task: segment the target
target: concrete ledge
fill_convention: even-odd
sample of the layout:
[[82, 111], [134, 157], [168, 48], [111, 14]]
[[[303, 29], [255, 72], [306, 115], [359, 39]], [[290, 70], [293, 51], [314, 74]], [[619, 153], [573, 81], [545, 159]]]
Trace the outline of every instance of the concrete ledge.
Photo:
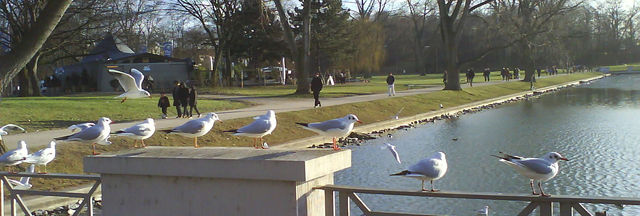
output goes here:
[[151, 146], [147, 148], [108, 154], [84, 157], [84, 171], [92, 173], [134, 175], [171, 176], [191, 177], [241, 179], [278, 180], [297, 181], [308, 181], [347, 168], [351, 166], [351, 150], [336, 151], [330, 150], [257, 150], [252, 148], [206, 147], [196, 149], [192, 147], [157, 147]]

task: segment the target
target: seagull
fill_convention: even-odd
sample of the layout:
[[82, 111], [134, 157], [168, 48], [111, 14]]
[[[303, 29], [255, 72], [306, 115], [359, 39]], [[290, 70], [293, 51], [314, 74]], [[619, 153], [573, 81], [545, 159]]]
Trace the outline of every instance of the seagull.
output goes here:
[[141, 147], [147, 147], [144, 143], [144, 139], [146, 139], [150, 137], [154, 134], [155, 130], [155, 126], [154, 121], [152, 118], [147, 118], [145, 121], [135, 125], [128, 128], [122, 129], [112, 134], [115, 136], [126, 136], [134, 139], [134, 147], [137, 148], [137, 141], [140, 140], [142, 144]]
[[[28, 154], [28, 151], [26, 146], [26, 142], [22, 140], [21, 139], [18, 143], [18, 147], [15, 149], [7, 152], [0, 156], [0, 164], [6, 166], [12, 166], [17, 165], [23, 162]], [[14, 173], [16, 172], [12, 172], [10, 173]]]
[[203, 136], [207, 133], [213, 128], [215, 121], [219, 121], [222, 122], [215, 113], [211, 112], [204, 117], [198, 119], [194, 119], [187, 122], [179, 126], [169, 130], [161, 130], [166, 133], [171, 134], [175, 133], [185, 137], [194, 137], [194, 147], [197, 148], [199, 147], [197, 143], [197, 137]]
[[389, 143], [383, 143], [386, 145], [386, 149], [388, 149], [392, 154], [398, 163], [401, 164], [401, 162], [398, 152], [396, 150], [396, 146], [393, 145]]
[[141, 72], [136, 69], [131, 68], [131, 75], [117, 70], [111, 69], [108, 70], [109, 74], [110, 74], [116, 78], [124, 90], [126, 92], [116, 97], [117, 98], [123, 98], [121, 102], [122, 104], [128, 98], [138, 98], [147, 97], [152, 98], [149, 92], [141, 88], [144, 76]]
[[85, 129], [71, 135], [59, 137], [53, 139], [58, 140], [65, 142], [69, 142], [92, 143], [92, 154], [95, 155], [100, 154], [95, 152], [95, 144], [97, 143], [102, 144], [107, 143], [111, 143], [107, 140], [111, 129], [109, 125], [113, 122], [109, 118], [101, 117], [94, 126]]
[[437, 192], [438, 190], [434, 189], [433, 185], [433, 181], [442, 178], [446, 174], [447, 168], [447, 163], [445, 155], [443, 152], [438, 152], [428, 158], [426, 158], [413, 165], [411, 165], [408, 169], [398, 173], [392, 174], [390, 176], [403, 176], [418, 179], [422, 181], [422, 191], [427, 191], [424, 187], [424, 181], [428, 179], [431, 183], [431, 192]]
[[254, 148], [259, 148], [257, 144], [258, 138], [262, 144], [263, 143], [262, 147], [264, 148], [263, 137], [269, 134], [271, 134], [276, 127], [277, 123], [275, 113], [273, 110], [269, 110], [265, 115], [254, 117], [255, 120], [250, 124], [245, 126], [238, 129], [225, 131], [223, 132], [230, 132], [234, 133], [233, 135], [237, 136], [241, 136], [252, 137], [254, 140], [253, 144]]
[[94, 123], [83, 123], [79, 124], [72, 125], [67, 129], [69, 130], [73, 133], [81, 131], [87, 128], [89, 128], [95, 125]]
[[391, 117], [394, 121], [395, 120], [399, 119], [400, 112], [401, 113], [404, 109], [404, 107], [402, 107], [395, 115]]
[[518, 173], [530, 179], [530, 184], [532, 191], [532, 195], [538, 195], [534, 189], [534, 180], [538, 180], [538, 186], [540, 190], [540, 196], [550, 196], [544, 193], [541, 185], [542, 181], [546, 181], [556, 176], [558, 172], [559, 168], [557, 162], [560, 160], [568, 161], [569, 160], [556, 152], [550, 152], [539, 158], [525, 158], [523, 157], [510, 155], [502, 152], [498, 152], [503, 155], [501, 156], [491, 155], [500, 159], [499, 161], [504, 163], [510, 166], [515, 169]]
[[[12, 187], [12, 189], [16, 190], [27, 190], [31, 188], [33, 186], [29, 183], [30, 177], [21, 177], [19, 181], [17, 180], [12, 179], [8, 179], [9, 183], [11, 183]], [[27, 170], [27, 173], [34, 173], [35, 167], [35, 165], [33, 164], [29, 166]]]
[[25, 132], [27, 131], [23, 128], [14, 124], [8, 124], [1, 127], [0, 128], [0, 138], [4, 135], [8, 135], [8, 132], [11, 131], [15, 131], [19, 130], [23, 132]]
[[489, 206], [484, 206], [482, 209], [476, 210], [476, 216], [489, 216]]
[[45, 174], [47, 173], [46, 166], [48, 163], [55, 159], [56, 151], [55, 147], [56, 143], [53, 141], [51, 141], [48, 147], [40, 150], [27, 156], [25, 161], [23, 162], [38, 165], [44, 165], [45, 167], [45, 172], [41, 172], [40, 174]]
[[349, 114], [344, 117], [325, 121], [324, 122], [308, 123], [295, 123], [302, 126], [305, 129], [310, 130], [319, 134], [326, 137], [333, 137], [333, 149], [337, 150], [341, 149], [337, 146], [336, 137], [343, 137], [349, 135], [353, 128], [355, 122], [362, 123], [355, 114]]

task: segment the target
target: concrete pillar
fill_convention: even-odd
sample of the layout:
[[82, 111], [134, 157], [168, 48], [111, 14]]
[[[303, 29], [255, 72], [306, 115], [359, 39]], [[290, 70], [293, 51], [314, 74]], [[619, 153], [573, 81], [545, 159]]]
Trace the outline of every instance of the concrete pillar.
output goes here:
[[84, 172], [99, 173], [102, 178], [102, 195], [104, 206], [103, 211], [104, 215], [290, 215], [324, 215], [324, 190], [312, 190], [315, 187], [334, 183], [333, 173], [351, 166], [351, 150], [334, 151], [330, 150], [261, 150], [250, 148], [231, 148], [219, 147], [195, 149], [191, 147], [146, 147], [148, 148], [95, 156], [84, 157]]

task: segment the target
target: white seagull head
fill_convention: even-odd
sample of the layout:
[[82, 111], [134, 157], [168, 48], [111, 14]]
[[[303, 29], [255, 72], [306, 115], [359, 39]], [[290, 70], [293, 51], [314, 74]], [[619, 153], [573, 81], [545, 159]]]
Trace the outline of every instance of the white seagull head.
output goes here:
[[266, 116], [271, 119], [271, 118], [275, 118], [275, 111], [271, 110], [268, 110]]
[[137, 94], [139, 94], [139, 97], [146, 97], [151, 98], [151, 95], [148, 91], [144, 90], [140, 90], [142, 91], [138, 91]]
[[361, 121], [360, 121], [356, 115], [352, 114], [349, 114], [344, 117], [345, 120], [346, 118], [347, 122], [352, 123], [356, 122], [361, 123], [363, 122]]
[[437, 152], [430, 158], [434, 158], [442, 160], [446, 160], [446, 156], [444, 152]]
[[569, 161], [568, 159], [564, 157], [560, 154], [556, 152], [550, 152], [546, 154], [542, 158], [552, 163], [555, 163], [559, 161], [560, 160]]
[[98, 121], [97, 123], [100, 124], [104, 125], [102, 126], [108, 125], [112, 123], [112, 120], [106, 117], [101, 117]]
[[151, 118], [147, 118], [146, 120], [146, 124], [147, 123], [154, 125], [155, 125], [154, 120]]
[[220, 121], [220, 120], [217, 114], [212, 112], [209, 113], [204, 117], [214, 121]]

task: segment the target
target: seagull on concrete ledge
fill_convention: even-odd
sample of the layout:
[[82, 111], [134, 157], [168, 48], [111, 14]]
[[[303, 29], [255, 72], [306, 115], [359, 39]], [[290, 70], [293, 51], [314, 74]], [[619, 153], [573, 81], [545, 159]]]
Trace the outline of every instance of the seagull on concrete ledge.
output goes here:
[[131, 68], [131, 75], [117, 70], [111, 69], [108, 70], [109, 74], [110, 74], [116, 78], [125, 92], [115, 98], [123, 98], [121, 102], [122, 104], [128, 98], [138, 98], [147, 97], [151, 98], [150, 93], [142, 88], [142, 83], [144, 79], [144, 75], [136, 69]]
[[215, 121], [219, 121], [222, 122], [215, 113], [212, 112], [201, 118], [191, 120], [179, 126], [169, 130], [161, 130], [164, 132], [170, 134], [178, 134], [185, 137], [190, 137], [194, 138], [194, 147], [197, 148], [199, 147], [197, 143], [197, 138], [206, 134], [213, 128]]
[[[26, 146], [26, 142], [22, 140], [21, 139], [18, 143], [18, 147], [16, 149], [9, 151], [4, 154], [0, 156], [0, 164], [4, 166], [14, 166], [24, 162], [28, 154], [28, 151]], [[11, 173], [15, 173], [14, 171], [10, 171]]]
[[50, 162], [55, 159], [56, 154], [56, 150], [55, 147], [56, 143], [53, 141], [51, 141], [48, 147], [40, 150], [34, 153], [30, 154], [26, 157], [25, 163], [29, 163], [33, 165], [43, 165], [45, 166], [45, 170], [44, 172], [40, 172], [40, 174], [46, 174], [47, 172], [46, 165]]
[[556, 176], [559, 170], [557, 162], [561, 160], [567, 161], [569, 160], [556, 152], [550, 152], [539, 158], [525, 158], [523, 157], [510, 155], [502, 152], [498, 152], [503, 156], [490, 155], [500, 159], [499, 161], [504, 163], [515, 169], [520, 174], [530, 179], [530, 184], [533, 195], [538, 195], [534, 189], [534, 180], [538, 180], [538, 188], [539, 186], [541, 196], [549, 196], [549, 194], [545, 194], [541, 185], [542, 181], [546, 181]]
[[438, 190], [434, 189], [433, 181], [442, 178], [446, 174], [448, 166], [447, 163], [445, 153], [441, 152], [438, 152], [428, 158], [426, 158], [413, 165], [411, 165], [408, 169], [398, 173], [392, 174], [390, 176], [401, 176], [413, 178], [417, 179], [422, 181], [422, 191], [429, 191], [424, 188], [424, 181], [427, 180], [431, 182], [431, 192], [437, 192]]
[[349, 135], [353, 129], [355, 122], [362, 123], [355, 114], [349, 114], [344, 117], [315, 123], [295, 123], [302, 126], [305, 129], [310, 130], [319, 134], [326, 137], [333, 137], [333, 149], [337, 150], [341, 149], [337, 146], [336, 139], [338, 137], [343, 137]]
[[141, 142], [141, 147], [146, 147], [144, 140], [152, 136], [156, 130], [154, 121], [152, 118], [148, 118], [142, 122], [128, 128], [122, 129], [112, 134], [115, 136], [125, 136], [134, 139], [134, 147], [137, 148], [137, 141], [140, 140]]
[[65, 142], [69, 142], [92, 143], [92, 154], [95, 155], [100, 154], [95, 151], [95, 144], [97, 143], [101, 144], [106, 142], [107, 143], [111, 143], [106, 139], [108, 139], [111, 129], [109, 125], [113, 122], [109, 118], [101, 117], [94, 126], [85, 129], [73, 134], [66, 136], [54, 138], [56, 140]]
[[254, 117], [255, 120], [250, 124], [245, 126], [238, 129], [225, 131], [223, 132], [230, 132], [234, 133], [233, 135], [237, 136], [241, 136], [252, 137], [254, 140], [253, 144], [254, 148], [261, 148], [257, 144], [258, 139], [260, 140], [261, 146], [264, 150], [265, 143], [263, 141], [263, 137], [267, 135], [272, 133], [275, 129], [277, 124], [276, 119], [275, 113], [273, 110], [269, 110], [265, 115]]

